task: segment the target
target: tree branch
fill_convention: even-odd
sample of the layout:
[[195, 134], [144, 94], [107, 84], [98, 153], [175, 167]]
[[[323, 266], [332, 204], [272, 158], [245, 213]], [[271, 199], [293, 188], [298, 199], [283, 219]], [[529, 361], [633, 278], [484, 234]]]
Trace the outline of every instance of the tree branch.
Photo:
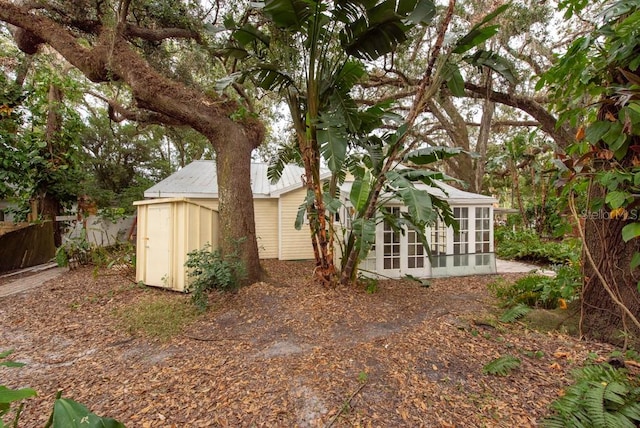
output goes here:
[[128, 37], [137, 37], [149, 41], [160, 41], [171, 38], [177, 38], [192, 39], [201, 42], [200, 34], [193, 30], [178, 28], [165, 28], [153, 29], [142, 27], [128, 23], [125, 28], [125, 35]]
[[519, 109], [527, 113], [539, 122], [542, 129], [553, 137], [559, 147], [563, 149], [573, 141], [575, 133], [571, 130], [564, 127], [558, 127], [556, 118], [541, 105], [532, 99], [512, 94], [508, 94], [495, 91], [486, 91], [486, 88], [476, 85], [472, 83], [466, 82], [464, 87], [468, 90], [468, 95], [473, 98], [487, 98], [492, 101]]
[[157, 113], [152, 111], [126, 108], [116, 101], [108, 98], [94, 91], [88, 91], [87, 94], [91, 95], [107, 103], [108, 107], [108, 114], [110, 119], [114, 122], [121, 122], [125, 120], [135, 121], [143, 125], [152, 125], [150, 124], [177, 126], [184, 125], [183, 123], [163, 114]]

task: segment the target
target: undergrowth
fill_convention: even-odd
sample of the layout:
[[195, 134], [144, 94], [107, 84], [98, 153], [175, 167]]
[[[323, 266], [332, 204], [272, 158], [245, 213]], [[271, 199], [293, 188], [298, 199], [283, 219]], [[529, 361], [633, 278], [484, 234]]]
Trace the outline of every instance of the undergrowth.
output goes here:
[[239, 257], [238, 251], [224, 256], [219, 250], [212, 250], [210, 244], [206, 244], [202, 249], [192, 251], [187, 254], [187, 259], [185, 266], [188, 270], [189, 283], [187, 287], [187, 291], [192, 293], [192, 301], [200, 311], [206, 310], [208, 306], [207, 291], [214, 290], [228, 291], [237, 288], [242, 280], [246, 277], [246, 269]]
[[636, 376], [632, 376], [625, 368], [615, 368], [608, 364], [588, 365], [581, 369], [574, 371], [573, 375], [575, 382], [565, 390], [563, 395], [551, 404], [552, 414], [542, 421], [542, 425], [548, 428], [577, 428], [581, 427], [604, 428], [612, 427], [621, 428], [635, 428], [640, 425], [640, 379]]
[[498, 227], [495, 229], [496, 251], [497, 257], [502, 259], [527, 261], [546, 265], [551, 264], [567, 264], [574, 263], [580, 259], [580, 241], [574, 238], [566, 238], [562, 240], [544, 240], [538, 234], [531, 230], [519, 231], [514, 231], [504, 227]]
[[580, 266], [576, 263], [571, 264], [554, 266], [556, 276], [547, 276], [535, 274], [531, 274], [521, 278], [513, 283], [500, 279], [489, 285], [490, 290], [494, 292], [500, 301], [502, 307], [512, 311], [512, 315], [506, 316], [505, 322], [513, 321], [519, 317], [514, 315], [518, 314], [522, 316], [526, 314], [526, 308], [539, 308], [548, 309], [565, 308], [568, 303], [578, 298], [582, 283], [582, 277]]
[[178, 333], [198, 316], [198, 312], [189, 302], [184, 299], [182, 295], [173, 294], [162, 296], [147, 296], [140, 301], [119, 310], [116, 314], [125, 329], [132, 334], [137, 334], [141, 333], [152, 338], [158, 338], [162, 340], [167, 340], [174, 336]]

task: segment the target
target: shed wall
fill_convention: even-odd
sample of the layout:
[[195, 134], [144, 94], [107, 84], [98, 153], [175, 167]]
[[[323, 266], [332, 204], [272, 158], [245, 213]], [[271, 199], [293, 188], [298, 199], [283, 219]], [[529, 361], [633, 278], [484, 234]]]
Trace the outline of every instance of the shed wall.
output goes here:
[[136, 280], [146, 284], [180, 291], [184, 291], [188, 282], [187, 272], [184, 266], [189, 252], [204, 247], [207, 243], [211, 244], [211, 249], [218, 249], [218, 213], [206, 206], [187, 200], [175, 200], [162, 203], [156, 201], [138, 206], [138, 223]]

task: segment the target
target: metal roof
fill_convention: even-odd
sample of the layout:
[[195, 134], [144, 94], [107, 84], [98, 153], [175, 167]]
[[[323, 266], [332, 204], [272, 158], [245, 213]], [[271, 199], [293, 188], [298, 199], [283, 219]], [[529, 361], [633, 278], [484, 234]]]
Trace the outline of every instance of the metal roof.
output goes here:
[[[189, 164], [144, 192], [144, 198], [218, 198], [218, 187], [215, 160], [198, 160]], [[251, 181], [252, 191], [255, 198], [276, 198], [280, 195], [303, 187], [304, 168], [290, 164], [286, 165], [279, 180], [272, 185], [267, 177], [268, 163], [251, 163]], [[465, 191], [456, 188], [443, 182], [437, 182], [440, 188], [431, 187], [421, 183], [415, 183], [416, 188], [427, 190], [431, 195], [444, 199], [452, 204], [471, 205], [490, 205], [498, 202], [495, 198]], [[350, 192], [353, 181], [346, 181], [340, 188], [346, 197]], [[330, 174], [329, 170], [321, 170], [322, 179], [329, 178]]]
[[[144, 193], [145, 198], [174, 197], [201, 198], [218, 198], [218, 192], [217, 173], [215, 161], [211, 160], [197, 160], [187, 165], [175, 173], [148, 189]], [[304, 168], [290, 164], [285, 166], [281, 177], [276, 183], [272, 184], [267, 177], [268, 163], [251, 163], [251, 185], [254, 198], [266, 198], [277, 197], [281, 194], [303, 187]], [[324, 170], [320, 173], [322, 178], [329, 178], [329, 172]]]
[[[469, 192], [458, 189], [441, 181], [435, 181], [440, 188], [428, 186], [426, 184], [419, 182], [413, 184], [418, 189], [426, 190], [431, 195], [444, 200], [453, 205], [491, 205], [498, 202], [496, 198], [489, 196]], [[340, 189], [343, 194], [348, 198], [353, 182], [350, 181], [343, 184]]]

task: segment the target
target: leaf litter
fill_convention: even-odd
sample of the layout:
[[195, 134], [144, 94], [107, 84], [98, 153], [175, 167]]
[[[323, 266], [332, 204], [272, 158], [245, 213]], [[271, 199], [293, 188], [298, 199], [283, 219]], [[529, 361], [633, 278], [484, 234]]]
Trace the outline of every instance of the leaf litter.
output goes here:
[[[0, 307], [0, 351], [14, 348], [13, 359], [27, 363], [23, 368], [0, 368], [0, 382], [11, 387], [33, 387], [40, 395], [26, 402], [21, 419], [22, 426], [44, 426], [57, 391], [88, 406], [94, 413], [115, 418], [132, 427], [235, 427], [240, 426], [327, 427], [405, 426], [410, 427], [533, 427], [570, 381], [570, 371], [582, 365], [592, 353], [603, 356], [613, 351], [609, 345], [583, 341], [558, 333], [539, 333], [519, 323], [493, 326], [487, 320], [497, 320], [496, 301], [486, 289], [496, 276], [472, 276], [431, 280], [428, 288], [414, 281], [380, 281], [374, 294], [362, 288], [325, 289], [311, 281], [313, 263], [264, 260], [265, 280], [230, 294], [210, 294], [211, 309], [170, 338], [162, 340], [123, 328], [116, 314], [139, 302], [170, 298], [185, 301], [189, 296], [164, 290], [137, 286], [125, 276], [79, 268], [28, 292], [3, 298]], [[522, 363], [507, 376], [483, 375], [482, 366], [505, 354], [516, 355]]]

